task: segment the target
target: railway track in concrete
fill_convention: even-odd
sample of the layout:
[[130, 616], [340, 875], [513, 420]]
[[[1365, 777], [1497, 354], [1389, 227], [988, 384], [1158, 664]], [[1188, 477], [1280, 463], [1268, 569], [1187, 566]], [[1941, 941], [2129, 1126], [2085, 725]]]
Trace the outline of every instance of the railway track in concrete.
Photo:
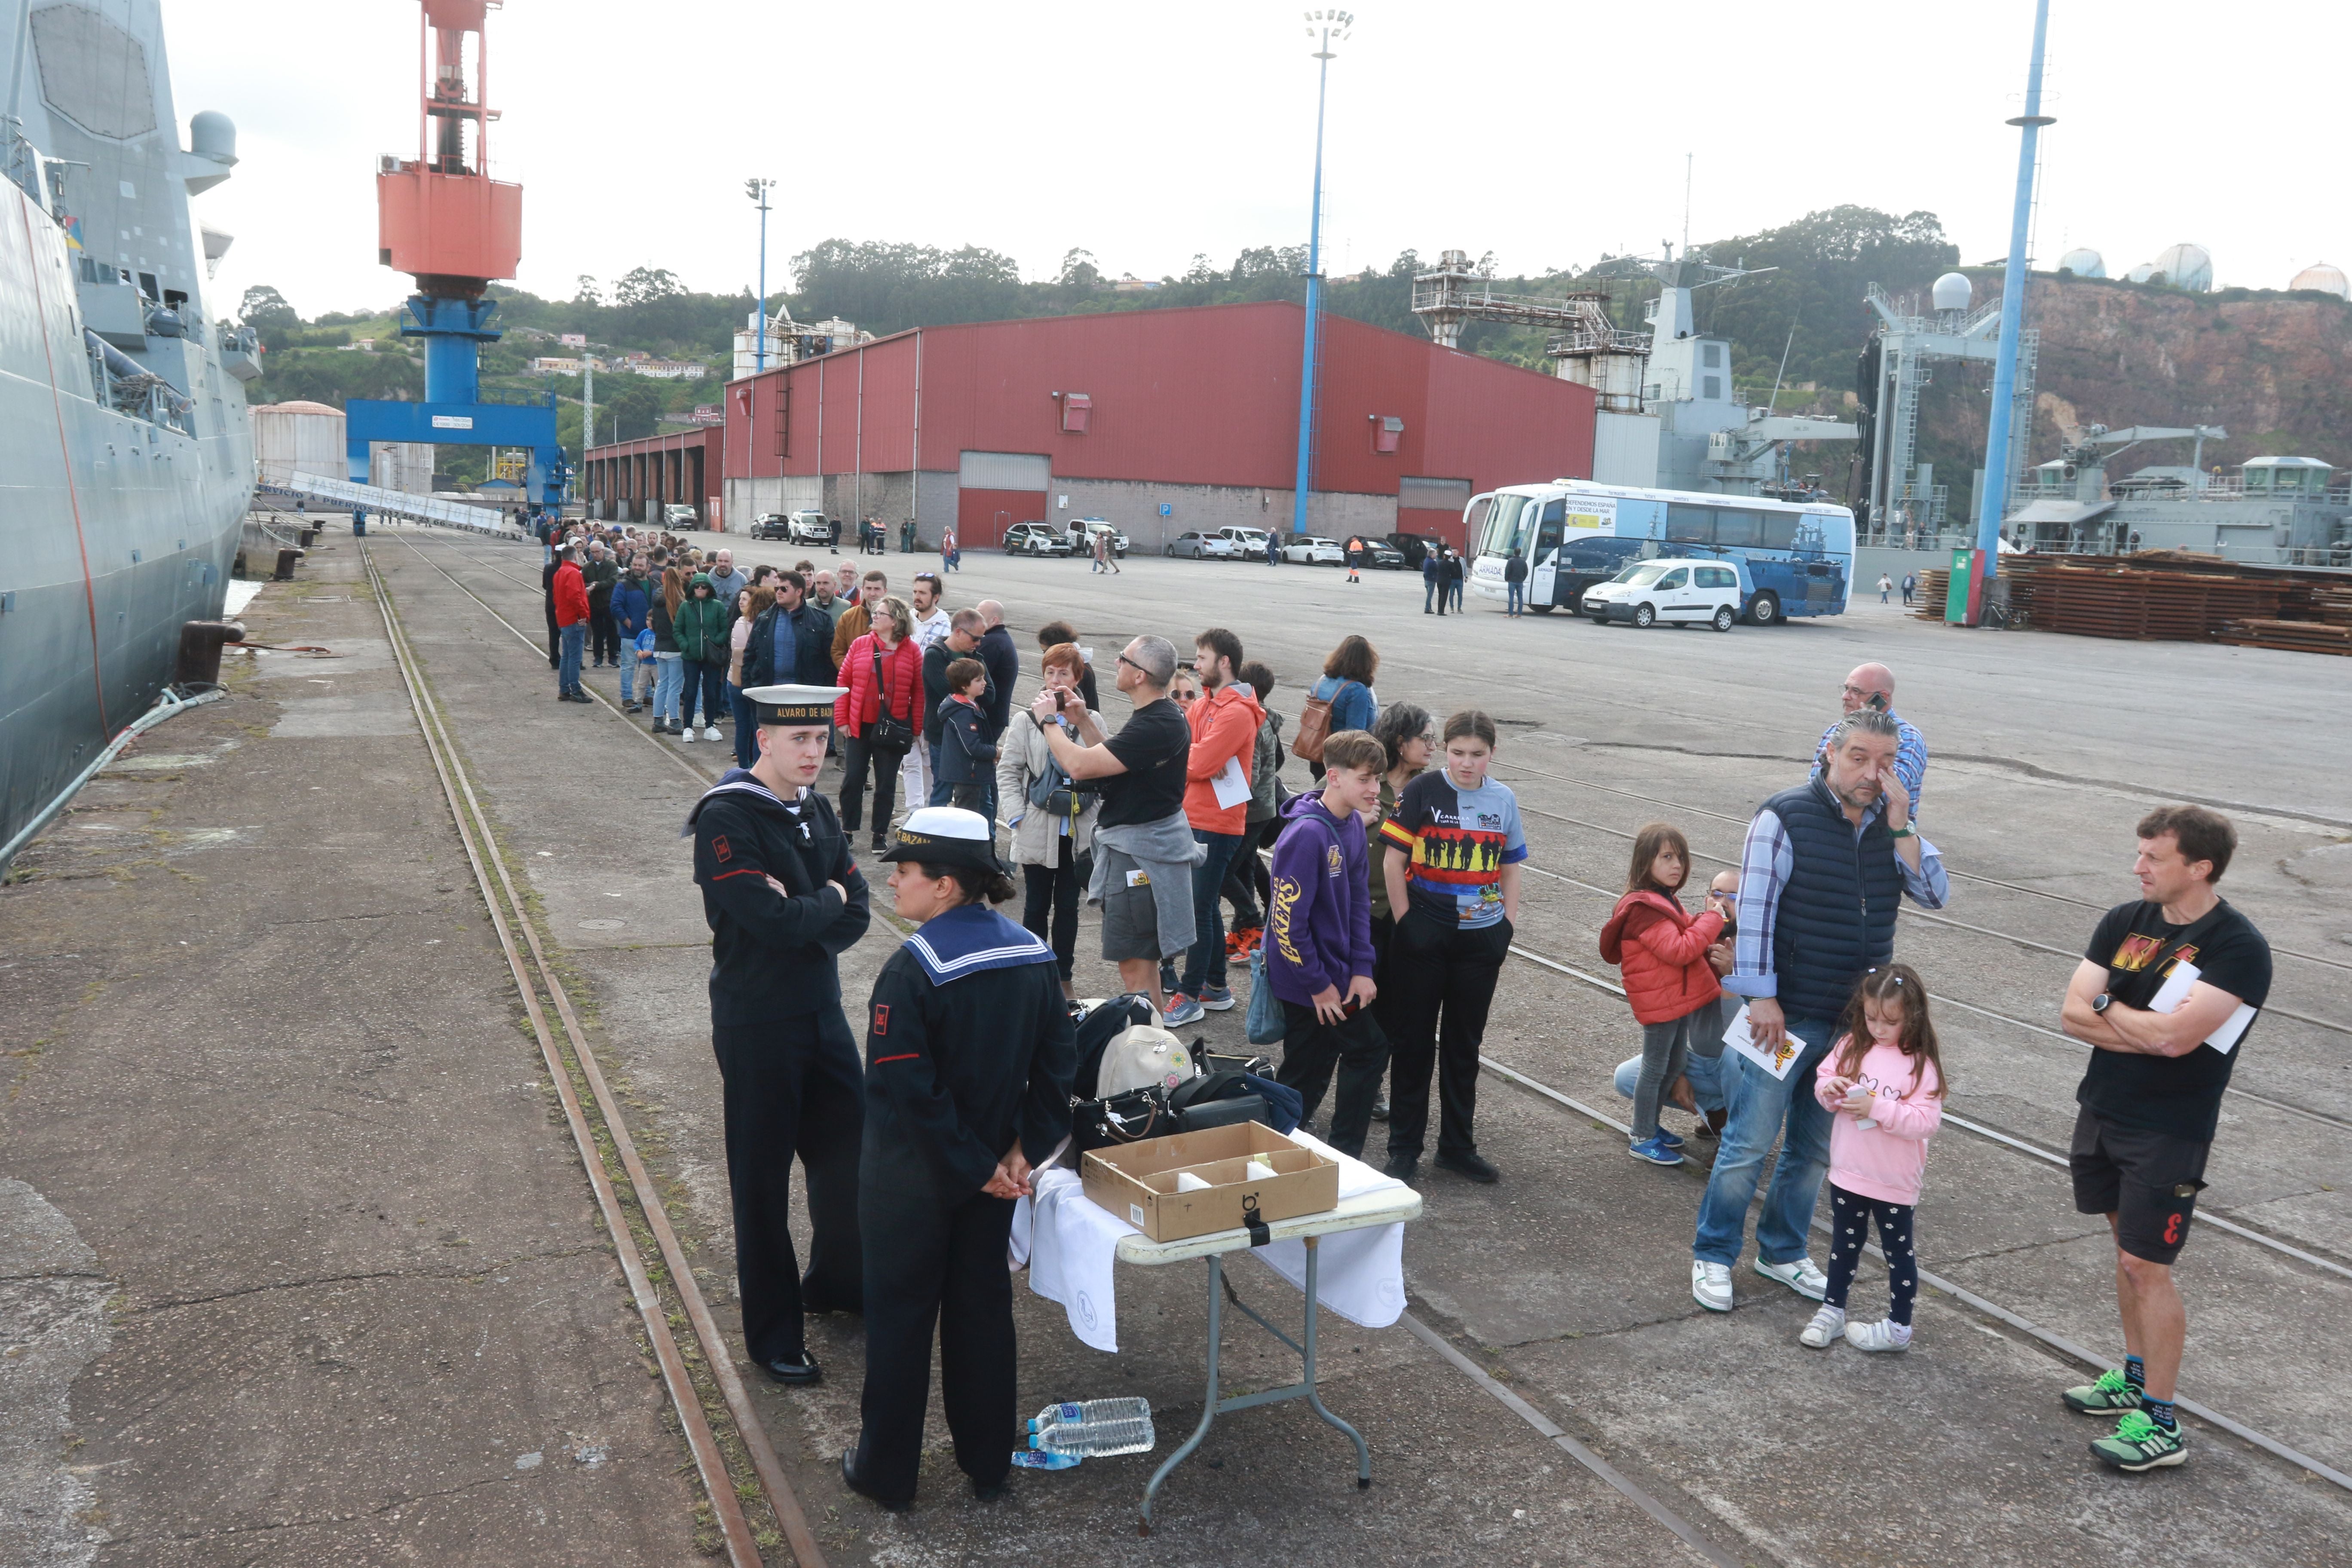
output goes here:
[[[743, 1505], [721, 1434], [732, 1435], [781, 1539], [800, 1568], [824, 1568], [824, 1560], [747, 1392], [593, 1048], [540, 937], [531, 910], [515, 886], [491, 818], [481, 805], [372, 552], [362, 541], [360, 553], [392, 650], [456, 827], [629, 1289], [731, 1568], [757, 1568], [763, 1561], [758, 1531]], [[684, 1318], [692, 1353], [671, 1325], [672, 1308]], [[646, 1258], [640, 1228], [658, 1253], [658, 1268]]]

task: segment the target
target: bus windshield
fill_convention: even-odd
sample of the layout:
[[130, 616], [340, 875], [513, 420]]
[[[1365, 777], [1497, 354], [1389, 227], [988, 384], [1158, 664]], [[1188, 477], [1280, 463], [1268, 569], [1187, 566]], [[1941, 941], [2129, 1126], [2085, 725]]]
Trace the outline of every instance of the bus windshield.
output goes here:
[[1475, 546], [1475, 553], [1507, 557], [1517, 545], [1521, 515], [1534, 501], [1534, 498], [1510, 494], [1499, 494], [1495, 497], [1481, 537]]

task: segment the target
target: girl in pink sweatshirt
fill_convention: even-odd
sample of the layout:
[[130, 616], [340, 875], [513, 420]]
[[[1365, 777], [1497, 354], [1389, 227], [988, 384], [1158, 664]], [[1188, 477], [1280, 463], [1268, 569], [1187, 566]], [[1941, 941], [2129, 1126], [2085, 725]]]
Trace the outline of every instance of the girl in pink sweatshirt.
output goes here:
[[[1892, 964], [1870, 971], [1858, 982], [1834, 1042], [1817, 1069], [1814, 1094], [1832, 1116], [1829, 1165], [1832, 1237], [1825, 1301], [1799, 1337], [1807, 1348], [1825, 1348], [1840, 1337], [1867, 1352], [1907, 1350], [1918, 1276], [1912, 1234], [1927, 1142], [1938, 1128], [1947, 1084], [1921, 978], [1906, 965]], [[1888, 1269], [1893, 1303], [1887, 1319], [1877, 1322], [1848, 1321], [1844, 1304], [1872, 1222], [1875, 1222]]]

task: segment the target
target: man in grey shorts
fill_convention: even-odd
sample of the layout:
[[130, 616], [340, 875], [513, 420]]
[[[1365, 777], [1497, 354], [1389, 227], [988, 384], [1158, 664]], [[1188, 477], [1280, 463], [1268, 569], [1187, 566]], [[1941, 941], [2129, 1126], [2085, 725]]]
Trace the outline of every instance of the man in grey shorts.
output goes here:
[[1133, 640], [1117, 658], [1117, 686], [1134, 703], [1134, 714], [1116, 735], [1106, 737], [1082, 706], [1072, 700], [1074, 731], [1051, 722], [1071, 694], [1046, 688], [1028, 713], [1044, 734], [1056, 765], [1076, 781], [1098, 781], [1103, 802], [1094, 838], [1095, 871], [1087, 897], [1103, 909], [1104, 957], [1118, 964], [1124, 991], [1148, 995], [1159, 1010], [1167, 1005], [1158, 981], [1160, 958], [1185, 951], [1194, 939], [1191, 869], [1204, 857], [1182, 810], [1192, 734], [1184, 714], [1166, 695], [1177, 669], [1177, 651], [1164, 637], [1144, 637]]

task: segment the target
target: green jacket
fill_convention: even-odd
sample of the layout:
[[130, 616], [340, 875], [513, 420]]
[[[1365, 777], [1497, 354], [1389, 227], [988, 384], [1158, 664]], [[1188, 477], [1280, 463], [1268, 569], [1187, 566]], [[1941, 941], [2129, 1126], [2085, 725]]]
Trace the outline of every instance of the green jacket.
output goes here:
[[619, 567], [609, 552], [601, 562], [591, 558], [582, 563], [583, 579], [593, 606], [608, 605], [612, 592], [619, 579]]
[[682, 598], [673, 619], [673, 637], [684, 658], [709, 663], [727, 663], [731, 653], [728, 638], [730, 618], [728, 608], [714, 596], [707, 598], [697, 596], [696, 589], [712, 587], [706, 574], [696, 574], [688, 582], [686, 596]]

